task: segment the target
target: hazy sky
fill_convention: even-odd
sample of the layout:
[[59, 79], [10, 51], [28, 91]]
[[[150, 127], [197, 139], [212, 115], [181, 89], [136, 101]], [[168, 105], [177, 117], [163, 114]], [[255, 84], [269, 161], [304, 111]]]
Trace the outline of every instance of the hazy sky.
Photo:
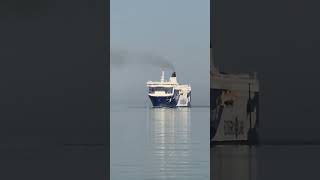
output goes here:
[[[111, 49], [111, 103], [115, 104], [124, 103], [131, 105], [145, 105], [145, 103], [150, 103], [147, 94], [146, 82], [149, 80], [160, 80], [161, 70], [160, 64], [155, 62], [161, 62], [173, 65], [177, 75], [177, 80], [181, 83], [190, 83], [192, 87], [192, 105], [209, 105], [209, 52], [210, 30], [210, 0], [139, 0], [111, 0], [111, 6], [110, 21], [111, 39], [110, 43]], [[167, 68], [165, 73], [167, 79], [173, 71]]]

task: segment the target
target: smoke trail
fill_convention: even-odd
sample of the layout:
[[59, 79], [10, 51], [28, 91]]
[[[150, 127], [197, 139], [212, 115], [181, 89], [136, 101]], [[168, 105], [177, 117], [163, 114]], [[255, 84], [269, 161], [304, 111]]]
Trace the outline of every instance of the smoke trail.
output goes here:
[[172, 71], [175, 71], [174, 65], [167, 59], [165, 57], [151, 54], [152, 53], [147, 53], [142, 55], [141, 62], [147, 64], [157, 67], [160, 67], [162, 69], [168, 69]]
[[111, 65], [118, 68], [126, 66], [131, 64], [136, 65], [140, 65], [138, 64], [144, 65], [148, 65], [161, 68], [162, 69], [167, 69], [173, 71], [175, 71], [174, 65], [167, 59], [165, 57], [149, 53], [129, 54], [128, 51], [120, 50], [111, 50], [110, 56], [111, 58]]

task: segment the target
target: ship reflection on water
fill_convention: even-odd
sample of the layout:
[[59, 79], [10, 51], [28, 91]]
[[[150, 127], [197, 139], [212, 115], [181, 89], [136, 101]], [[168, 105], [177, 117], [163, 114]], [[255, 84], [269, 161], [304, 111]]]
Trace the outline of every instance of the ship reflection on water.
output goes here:
[[257, 158], [256, 147], [252, 146], [238, 145], [222, 145], [220, 146], [216, 146], [213, 148], [211, 148], [211, 162], [210, 160], [211, 166], [211, 179], [232, 180], [236, 179], [239, 180], [257, 180]]
[[191, 155], [192, 151], [190, 144], [191, 140], [191, 124], [190, 115], [191, 113], [189, 108], [177, 109], [170, 109], [166, 108], [164, 109], [152, 108], [149, 112], [149, 119], [152, 121], [149, 121], [149, 132], [147, 145], [146, 149], [147, 155], [146, 159], [152, 163], [147, 163], [149, 166], [145, 168], [146, 172], [147, 178], [166, 179], [189, 179], [193, 177], [192, 168], [193, 164]]
[[[215, 180], [271, 180], [281, 180], [288, 179], [292, 180], [311, 179], [319, 179], [319, 166], [318, 166], [320, 159], [319, 157], [320, 145], [296, 145], [292, 144], [290, 145], [264, 145], [256, 146], [234, 145], [222, 145], [211, 148], [211, 159], [210, 163], [211, 171], [211, 175], [210, 179]], [[318, 177], [316, 178], [309, 178], [311, 177]]]
[[118, 180], [127, 179], [136, 180], [147, 179], [145, 180], [162, 179], [189, 180], [209, 180], [210, 176], [209, 127], [209, 108], [130, 108], [126, 109], [117, 109], [112, 111], [111, 116], [111, 180]]
[[177, 113], [174, 109], [158, 109], [150, 109], [149, 113], [151, 121], [149, 123], [149, 132], [147, 146], [148, 157], [146, 159], [154, 163], [148, 163], [150, 166], [146, 169], [149, 176], [156, 178], [164, 178], [162, 179], [175, 178], [181, 176], [186, 176], [190, 168], [187, 164], [180, 164], [186, 162], [190, 162], [190, 152], [188, 143], [190, 142], [190, 112], [186, 111]]

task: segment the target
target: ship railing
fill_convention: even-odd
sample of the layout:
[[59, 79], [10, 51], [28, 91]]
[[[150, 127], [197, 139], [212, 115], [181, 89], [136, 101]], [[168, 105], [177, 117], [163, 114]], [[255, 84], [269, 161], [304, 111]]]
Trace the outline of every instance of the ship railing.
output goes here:
[[171, 92], [157, 91], [152, 91], [154, 92], [149, 92], [149, 95], [172, 95], [175, 93]]
[[164, 83], [156, 82], [147, 82], [147, 84], [151, 84], [162, 85], [172, 84], [176, 84], [177, 83], [163, 82]]

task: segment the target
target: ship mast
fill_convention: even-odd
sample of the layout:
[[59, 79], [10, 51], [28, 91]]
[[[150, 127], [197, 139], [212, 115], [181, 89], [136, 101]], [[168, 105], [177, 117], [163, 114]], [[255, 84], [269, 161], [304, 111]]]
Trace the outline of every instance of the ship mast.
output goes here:
[[219, 73], [219, 72], [218, 68], [215, 67], [213, 55], [212, 49], [212, 45], [210, 41], [210, 72], [211, 74], [215, 74]]
[[250, 82], [249, 85], [249, 115], [250, 125], [250, 129], [252, 129], [252, 117], [251, 113], [252, 107], [251, 103], [252, 103], [251, 97], [251, 93]]
[[162, 71], [161, 78], [161, 82], [164, 82], [164, 71]]
[[214, 69], [214, 65], [213, 58], [212, 55], [213, 57], [212, 50], [212, 46], [210, 41], [210, 68], [212, 73]]

